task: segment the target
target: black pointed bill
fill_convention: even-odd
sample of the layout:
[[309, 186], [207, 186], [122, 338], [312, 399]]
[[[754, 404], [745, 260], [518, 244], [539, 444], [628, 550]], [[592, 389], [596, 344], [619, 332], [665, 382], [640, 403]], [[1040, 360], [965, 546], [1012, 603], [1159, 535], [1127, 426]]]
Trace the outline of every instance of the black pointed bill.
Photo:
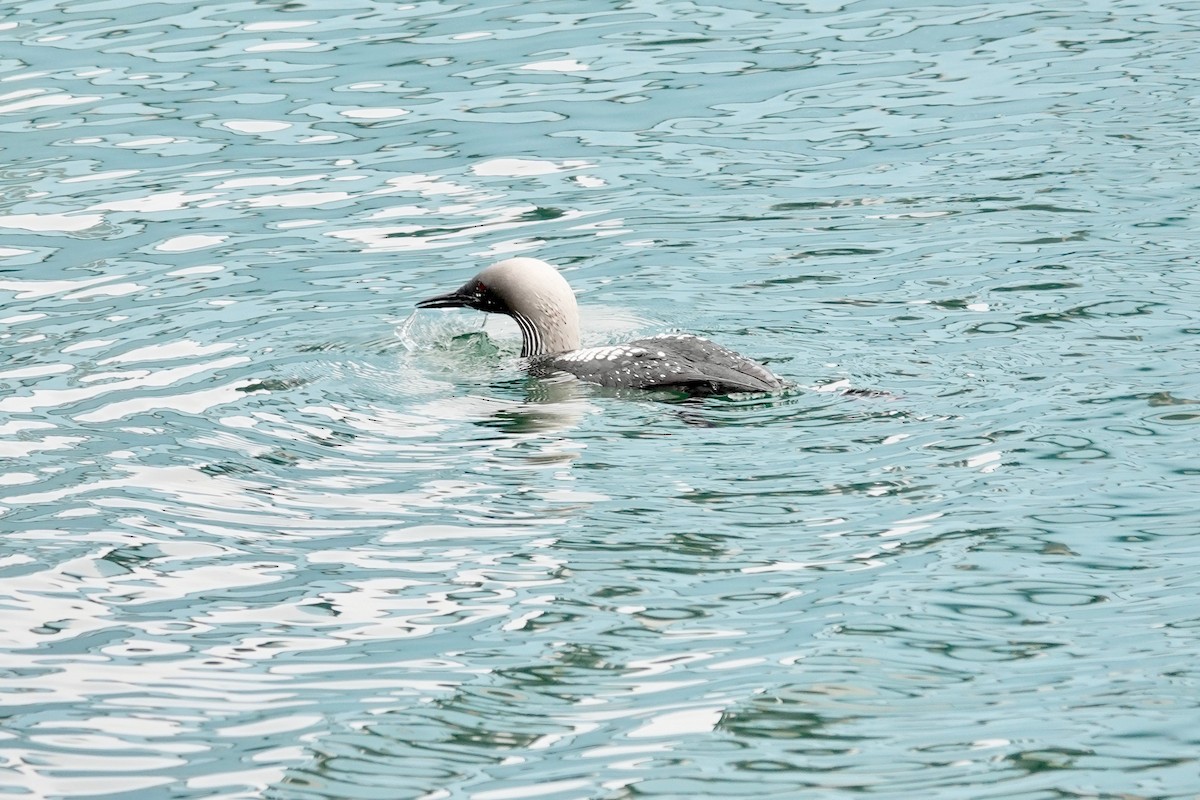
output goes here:
[[420, 309], [433, 308], [455, 308], [468, 307], [472, 299], [471, 295], [460, 289], [453, 292], [419, 301], [415, 306]]

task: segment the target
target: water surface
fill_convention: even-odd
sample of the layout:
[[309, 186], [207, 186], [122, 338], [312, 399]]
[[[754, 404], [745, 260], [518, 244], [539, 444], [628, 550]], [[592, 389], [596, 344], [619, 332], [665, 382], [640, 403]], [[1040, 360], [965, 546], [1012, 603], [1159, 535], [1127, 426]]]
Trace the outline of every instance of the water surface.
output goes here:
[[[1196, 486], [1200, 414], [1196, 124], [1198, 3], [1098, 2], [903, 6], [870, 2], [589, 3], [15, 2], [0, 15], [0, 643], [0, 796], [72, 798], [352, 798], [1005, 797], [1193, 797], [1200, 789]], [[580, 296], [591, 345], [674, 328], [699, 332], [767, 361], [796, 388], [780, 396], [681, 404], [529, 381], [520, 368], [515, 325], [462, 313], [410, 313], [415, 300], [453, 288], [486, 263], [516, 253], [560, 264]]]

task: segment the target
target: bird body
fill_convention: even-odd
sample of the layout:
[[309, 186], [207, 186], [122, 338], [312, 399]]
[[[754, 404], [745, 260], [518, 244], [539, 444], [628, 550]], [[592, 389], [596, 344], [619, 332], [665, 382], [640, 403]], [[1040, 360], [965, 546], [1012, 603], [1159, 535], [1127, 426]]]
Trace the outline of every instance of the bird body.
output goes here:
[[616, 388], [665, 389], [700, 395], [774, 391], [783, 387], [783, 382], [761, 364], [704, 338], [684, 333], [661, 334], [611, 346], [580, 348], [578, 310], [571, 287], [553, 266], [535, 258], [510, 258], [491, 265], [454, 292], [418, 302], [418, 308], [464, 307], [512, 316], [523, 334], [522, 356], [530, 359], [531, 373], [541, 376], [567, 372], [583, 381]]

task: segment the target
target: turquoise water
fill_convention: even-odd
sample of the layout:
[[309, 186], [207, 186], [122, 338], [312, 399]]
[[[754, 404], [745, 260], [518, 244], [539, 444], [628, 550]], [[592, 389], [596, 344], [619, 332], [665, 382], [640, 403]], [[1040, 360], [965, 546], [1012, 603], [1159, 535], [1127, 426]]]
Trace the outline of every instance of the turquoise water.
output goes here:
[[[1199, 154], [1200, 3], [1151, 1], [916, 5], [851, 2], [607, 3], [157, 2], [15, 0], [0, 8], [0, 532], [0, 796], [60, 798], [550, 798], [1179, 798], [1200, 796], [1200, 462]], [[516, 326], [465, 312], [411, 312], [415, 300], [454, 288], [486, 263], [516, 253], [560, 264], [584, 304], [587, 344], [679, 328], [704, 334], [768, 362], [795, 387], [781, 396], [680, 404], [531, 381], [520, 370]]]

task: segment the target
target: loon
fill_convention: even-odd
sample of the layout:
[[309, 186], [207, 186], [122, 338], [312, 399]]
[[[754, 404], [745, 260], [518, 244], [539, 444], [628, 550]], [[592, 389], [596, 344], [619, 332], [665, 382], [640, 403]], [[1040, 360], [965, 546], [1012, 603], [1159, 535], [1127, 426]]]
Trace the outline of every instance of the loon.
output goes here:
[[566, 372], [583, 381], [609, 387], [682, 391], [690, 395], [719, 395], [747, 392], [770, 392], [783, 388], [783, 381], [759, 363], [701, 337], [692, 334], [668, 333], [637, 339], [623, 344], [580, 349], [577, 302], [569, 285], [554, 266], [534, 258], [519, 257], [502, 260], [486, 268], [455, 291], [418, 302], [417, 308], [468, 308], [507, 315], [515, 320], [523, 336], [521, 356], [529, 359], [530, 372], [541, 377]]

